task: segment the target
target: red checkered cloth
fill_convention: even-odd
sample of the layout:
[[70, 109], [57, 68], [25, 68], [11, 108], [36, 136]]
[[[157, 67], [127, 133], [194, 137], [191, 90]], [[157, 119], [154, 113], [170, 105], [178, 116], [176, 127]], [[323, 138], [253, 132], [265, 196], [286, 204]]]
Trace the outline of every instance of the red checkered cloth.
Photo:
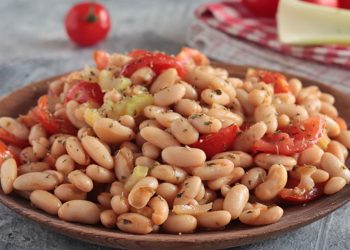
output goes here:
[[241, 0], [232, 0], [218, 3], [210, 3], [199, 7], [195, 12], [196, 16], [203, 22], [212, 27], [230, 35], [253, 42], [284, 54], [291, 55], [300, 58], [312, 60], [326, 64], [331, 64], [340, 65], [347, 68], [350, 68], [350, 46], [331, 45], [323, 46], [294, 46], [282, 44], [278, 38], [275, 19], [255, 17], [243, 4]]

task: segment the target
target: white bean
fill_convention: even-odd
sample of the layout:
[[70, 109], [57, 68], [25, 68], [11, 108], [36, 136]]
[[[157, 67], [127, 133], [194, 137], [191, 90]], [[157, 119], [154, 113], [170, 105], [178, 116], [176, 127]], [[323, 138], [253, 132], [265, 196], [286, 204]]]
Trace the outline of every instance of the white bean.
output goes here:
[[126, 213], [119, 216], [118, 215], [117, 222], [117, 227], [121, 230], [128, 233], [139, 234], [147, 234], [151, 232], [152, 232], [152, 223], [150, 219], [140, 214], [134, 213]]
[[78, 200], [84, 200], [86, 197], [86, 192], [84, 192], [75, 187], [73, 184], [68, 183], [64, 183], [56, 187], [54, 191], [55, 196], [57, 196], [61, 201]]
[[198, 139], [199, 138], [199, 134], [197, 130], [190, 124], [186, 118], [178, 118], [180, 119], [173, 120], [170, 127], [170, 130], [172, 134], [179, 142], [183, 144], [188, 145], [195, 143]]
[[163, 161], [171, 165], [177, 166], [180, 167], [195, 167], [204, 164], [206, 157], [205, 153], [202, 150], [195, 148], [176, 146], [170, 146], [162, 150], [162, 153], [161, 153]]
[[162, 226], [165, 230], [171, 233], [177, 233], [175, 234], [184, 233], [193, 233], [197, 226], [197, 220], [194, 216], [190, 215], [183, 215], [185, 214], [178, 215], [174, 214], [170, 214], [169, 216]]
[[103, 167], [107, 169], [112, 169], [114, 165], [114, 163], [113, 159], [111, 155], [104, 145], [105, 144], [102, 144], [100, 140], [95, 137], [90, 136], [86, 136], [82, 138], [82, 145], [91, 158], [98, 164]]
[[248, 152], [256, 141], [262, 138], [265, 134], [267, 130], [267, 125], [263, 122], [258, 122], [250, 127], [245, 131], [240, 134], [236, 139], [234, 144], [234, 148], [237, 150]]
[[183, 98], [185, 94], [186, 90], [186, 88], [181, 84], [175, 84], [165, 88], [154, 94], [154, 103], [159, 106], [168, 106], [175, 103]]
[[100, 218], [100, 210], [96, 204], [92, 202], [85, 200], [72, 200], [66, 202], [59, 208], [58, 213], [58, 217], [63, 220], [71, 222], [76, 222], [86, 224], [95, 224], [99, 222]]
[[92, 180], [98, 183], [110, 183], [114, 181], [115, 180], [114, 173], [107, 169], [102, 167], [95, 164], [90, 164], [86, 169], [86, 175], [90, 177]]
[[90, 177], [88, 176], [80, 170], [74, 170], [68, 174], [68, 180], [75, 186], [80, 190], [84, 192], [90, 192], [93, 188], [93, 183]]
[[181, 99], [175, 104], [174, 109], [175, 111], [184, 116], [187, 117], [195, 113], [199, 113], [202, 111], [202, 107], [195, 101], [190, 99]]
[[5, 194], [8, 194], [12, 192], [13, 190], [14, 182], [17, 177], [17, 165], [16, 161], [12, 158], [10, 158], [6, 160], [1, 164], [0, 173], [0, 180], [2, 189]]
[[21, 191], [45, 190], [51, 190], [55, 188], [58, 183], [58, 182], [57, 178], [53, 175], [47, 173], [41, 172], [30, 172], [17, 177], [14, 182], [13, 185], [14, 188]]
[[172, 135], [161, 129], [153, 127], [144, 127], [140, 132], [141, 136], [147, 141], [153, 144], [162, 149], [172, 146], [177, 146], [181, 145], [179, 143]]
[[242, 212], [248, 201], [249, 197], [249, 191], [247, 187], [241, 184], [236, 184], [238, 185], [233, 186], [230, 190], [226, 195], [223, 204], [223, 208], [231, 214], [231, 219], [234, 220], [238, 218]]
[[15, 119], [10, 117], [1, 117], [0, 120], [0, 127], [10, 134], [17, 138], [21, 140], [27, 140], [29, 135], [29, 129], [24, 125]]
[[103, 141], [110, 144], [118, 144], [125, 141], [128, 141], [134, 138], [135, 134], [134, 134], [133, 130], [128, 127], [124, 126], [117, 121], [109, 118], [103, 118], [96, 121], [93, 128], [97, 136]]
[[330, 195], [338, 192], [344, 188], [346, 184], [347, 183], [345, 179], [341, 177], [331, 177], [327, 182], [324, 188], [324, 193], [328, 195]]
[[189, 118], [189, 121], [197, 131], [203, 134], [214, 133], [218, 132], [222, 127], [222, 123], [217, 119], [209, 116], [203, 113], [194, 113], [196, 114], [192, 114]]
[[277, 117], [277, 113], [275, 107], [272, 105], [261, 105], [257, 107], [254, 112], [254, 117], [256, 122], [260, 122], [261, 121], [265, 123], [267, 127], [267, 132], [269, 133], [273, 133], [276, 131], [278, 124]]
[[254, 161], [256, 165], [267, 170], [273, 165], [276, 164], [282, 164], [287, 170], [291, 170], [297, 163], [296, 159], [293, 158], [293, 157], [281, 155], [277, 155], [262, 153], [255, 155]]
[[90, 160], [90, 159], [87, 153], [86, 153], [78, 139], [75, 137], [70, 137], [66, 139], [65, 147], [68, 154], [74, 161], [81, 165], [85, 165], [89, 164]]
[[38, 208], [48, 213], [53, 215], [57, 215], [58, 211], [62, 204], [60, 200], [54, 195], [49, 192], [42, 190], [34, 190], [30, 195], [30, 200], [33, 205]]
[[274, 164], [276, 165], [271, 166], [269, 170], [268, 175], [265, 179], [263, 183], [262, 183], [256, 187], [255, 192], [256, 197], [263, 201], [270, 200], [277, 196], [277, 195], [285, 186], [287, 182], [287, 177], [288, 179], [286, 168], [282, 165]]
[[326, 152], [322, 156], [320, 164], [321, 168], [328, 172], [331, 177], [341, 177], [345, 179], [347, 184], [349, 184], [350, 182], [350, 171], [337, 157], [330, 153]]

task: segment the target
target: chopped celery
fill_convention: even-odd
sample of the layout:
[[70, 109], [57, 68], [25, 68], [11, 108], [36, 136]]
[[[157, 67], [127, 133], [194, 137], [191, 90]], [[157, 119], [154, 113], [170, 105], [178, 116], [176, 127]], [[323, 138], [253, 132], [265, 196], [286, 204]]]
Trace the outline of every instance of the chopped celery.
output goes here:
[[121, 92], [125, 91], [132, 84], [130, 79], [128, 78], [120, 77], [116, 78], [111, 71], [107, 70], [102, 70], [99, 75], [99, 77], [98, 82], [103, 92], [106, 92], [110, 90], [115, 89]]
[[279, 38], [281, 42], [289, 44], [304, 45], [338, 44], [350, 44], [350, 11], [348, 10], [319, 5], [301, 1], [289, 0], [280, 0], [277, 15], [277, 22]]
[[109, 118], [116, 119], [123, 115], [127, 115], [136, 116], [140, 114], [146, 106], [150, 105], [153, 103], [153, 99], [152, 95], [148, 94], [138, 94], [140, 95], [127, 96], [117, 103], [109, 102], [105, 102], [102, 107], [103, 111]]
[[133, 170], [133, 172], [127, 179], [125, 183], [124, 187], [126, 191], [131, 191], [132, 187], [141, 179], [147, 176], [149, 168], [144, 166], [136, 166]]
[[98, 120], [102, 118], [102, 117], [98, 110], [97, 109], [87, 108], [84, 112], [84, 120], [89, 126], [93, 127], [94, 123]]

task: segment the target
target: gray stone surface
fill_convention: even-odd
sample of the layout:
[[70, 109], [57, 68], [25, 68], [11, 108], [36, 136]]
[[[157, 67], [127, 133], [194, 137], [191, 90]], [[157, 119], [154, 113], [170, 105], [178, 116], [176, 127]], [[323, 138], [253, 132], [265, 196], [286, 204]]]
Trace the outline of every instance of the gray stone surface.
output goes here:
[[[74, 1], [62, 0], [34, 0], [30, 1], [22, 0], [0, 0], [0, 14], [1, 18], [0, 27], [1, 36], [0, 43], [0, 95], [13, 90], [26, 83], [81, 67], [86, 63], [91, 63], [91, 51], [95, 48], [87, 48], [81, 49], [68, 42], [65, 35], [63, 25], [63, 17], [65, 12]], [[107, 41], [95, 47], [113, 51], [126, 51], [136, 47], [152, 49], [159, 49], [169, 52], [176, 52], [185, 42], [186, 29], [192, 18], [193, 9], [199, 4], [208, 1], [204, 0], [187, 1], [183, 0], [151, 0], [147, 1], [135, 0], [101, 1], [107, 6], [111, 13], [113, 21], [113, 28]], [[237, 249], [270, 249], [274, 250], [285, 249], [289, 250], [296, 249], [302, 250], [315, 249], [350, 249], [350, 205], [347, 205], [321, 220], [302, 228], [272, 239]], [[66, 249], [89, 250], [105, 248], [82, 242], [53, 232], [17, 215], [0, 204], [0, 249], [43, 249], [47, 250]]]

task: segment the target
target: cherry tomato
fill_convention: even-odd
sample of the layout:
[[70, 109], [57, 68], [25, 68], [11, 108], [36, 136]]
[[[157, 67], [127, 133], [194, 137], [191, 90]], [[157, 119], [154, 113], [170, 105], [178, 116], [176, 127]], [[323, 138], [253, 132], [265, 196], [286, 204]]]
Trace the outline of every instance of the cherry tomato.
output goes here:
[[103, 97], [104, 95], [101, 90], [100, 86], [96, 83], [92, 83], [81, 81], [72, 86], [68, 91], [66, 96], [65, 101], [66, 102], [73, 100], [77, 101], [78, 103], [93, 102], [98, 103], [96, 104], [102, 105], [103, 103]]
[[342, 118], [341, 117], [337, 117], [334, 119], [339, 126], [341, 130], [341, 131], [346, 130], [347, 130], [347, 125], [346, 121]]
[[255, 14], [255, 15], [265, 17], [275, 17], [276, 14], [279, 1], [280, 0], [243, 0], [243, 2], [247, 8]]
[[191, 147], [198, 148], [202, 150], [206, 153], [207, 159], [209, 159], [214, 156], [214, 155], [228, 150], [232, 148], [236, 137], [239, 130], [239, 127], [235, 125], [231, 125], [231, 126], [221, 129], [219, 132], [200, 136], [199, 140], [195, 143], [189, 146]]
[[339, 5], [338, 3], [338, 5], [340, 8], [349, 9], [350, 9], [350, 0], [338, 0]]
[[81, 46], [89, 46], [97, 43], [105, 39], [109, 31], [111, 26], [109, 13], [101, 4], [94, 2], [82, 2], [75, 5], [70, 9], [66, 15], [65, 21], [65, 25], [66, 31], [71, 40], [77, 44]]
[[121, 70], [120, 75], [125, 77], [129, 77], [137, 70], [143, 67], [150, 67], [154, 71], [157, 76], [163, 71], [170, 68], [174, 68], [177, 70], [179, 77], [183, 78], [185, 74], [185, 70], [181, 64], [173, 57], [165, 54], [157, 52], [153, 53], [144, 52], [145, 54], [143, 55], [139, 52], [135, 53], [135, 58], [125, 65]]
[[338, 7], [338, 0], [305, 0], [303, 1], [313, 3], [315, 4], [327, 6], [332, 7]]
[[275, 133], [265, 135], [262, 139], [257, 141], [253, 146], [252, 151], [255, 152], [261, 152], [274, 154], [287, 155], [291, 155], [303, 151], [307, 148], [317, 143], [321, 137], [325, 126], [325, 121], [319, 117], [310, 117], [304, 121], [295, 123], [293, 125], [285, 127]]
[[320, 197], [324, 194], [324, 187], [325, 183], [321, 183], [315, 184], [314, 188], [312, 190], [301, 195], [294, 192], [293, 189], [295, 187], [299, 184], [299, 180], [293, 178], [289, 178], [285, 188], [278, 195], [282, 202], [288, 204], [294, 205], [307, 203]]
[[9, 150], [8, 149], [6, 145], [3, 141], [0, 140], [0, 166], [3, 162], [4, 161], [9, 158], [15, 158], [15, 155]]
[[76, 135], [76, 130], [73, 126], [67, 119], [63, 119], [55, 116], [50, 112], [48, 104], [48, 100], [47, 95], [42, 95], [38, 100], [37, 111], [37, 115], [39, 123], [45, 128], [45, 130], [51, 134], [62, 133], [72, 134]]
[[185, 66], [188, 65], [198, 66], [207, 65], [209, 64], [209, 60], [208, 59], [204, 54], [197, 50], [192, 48], [187, 47], [183, 47], [179, 54], [176, 57], [176, 58], [181, 64]]
[[256, 76], [257, 77], [262, 81], [268, 84], [272, 84], [274, 87], [274, 93], [286, 93], [290, 92], [289, 87], [286, 77], [280, 73], [276, 72], [272, 72], [263, 70], [252, 70], [252, 72], [251, 74]]
[[110, 56], [107, 52], [100, 50], [98, 50], [93, 52], [93, 58], [95, 62], [97, 69], [102, 70], [107, 68], [109, 64]]

